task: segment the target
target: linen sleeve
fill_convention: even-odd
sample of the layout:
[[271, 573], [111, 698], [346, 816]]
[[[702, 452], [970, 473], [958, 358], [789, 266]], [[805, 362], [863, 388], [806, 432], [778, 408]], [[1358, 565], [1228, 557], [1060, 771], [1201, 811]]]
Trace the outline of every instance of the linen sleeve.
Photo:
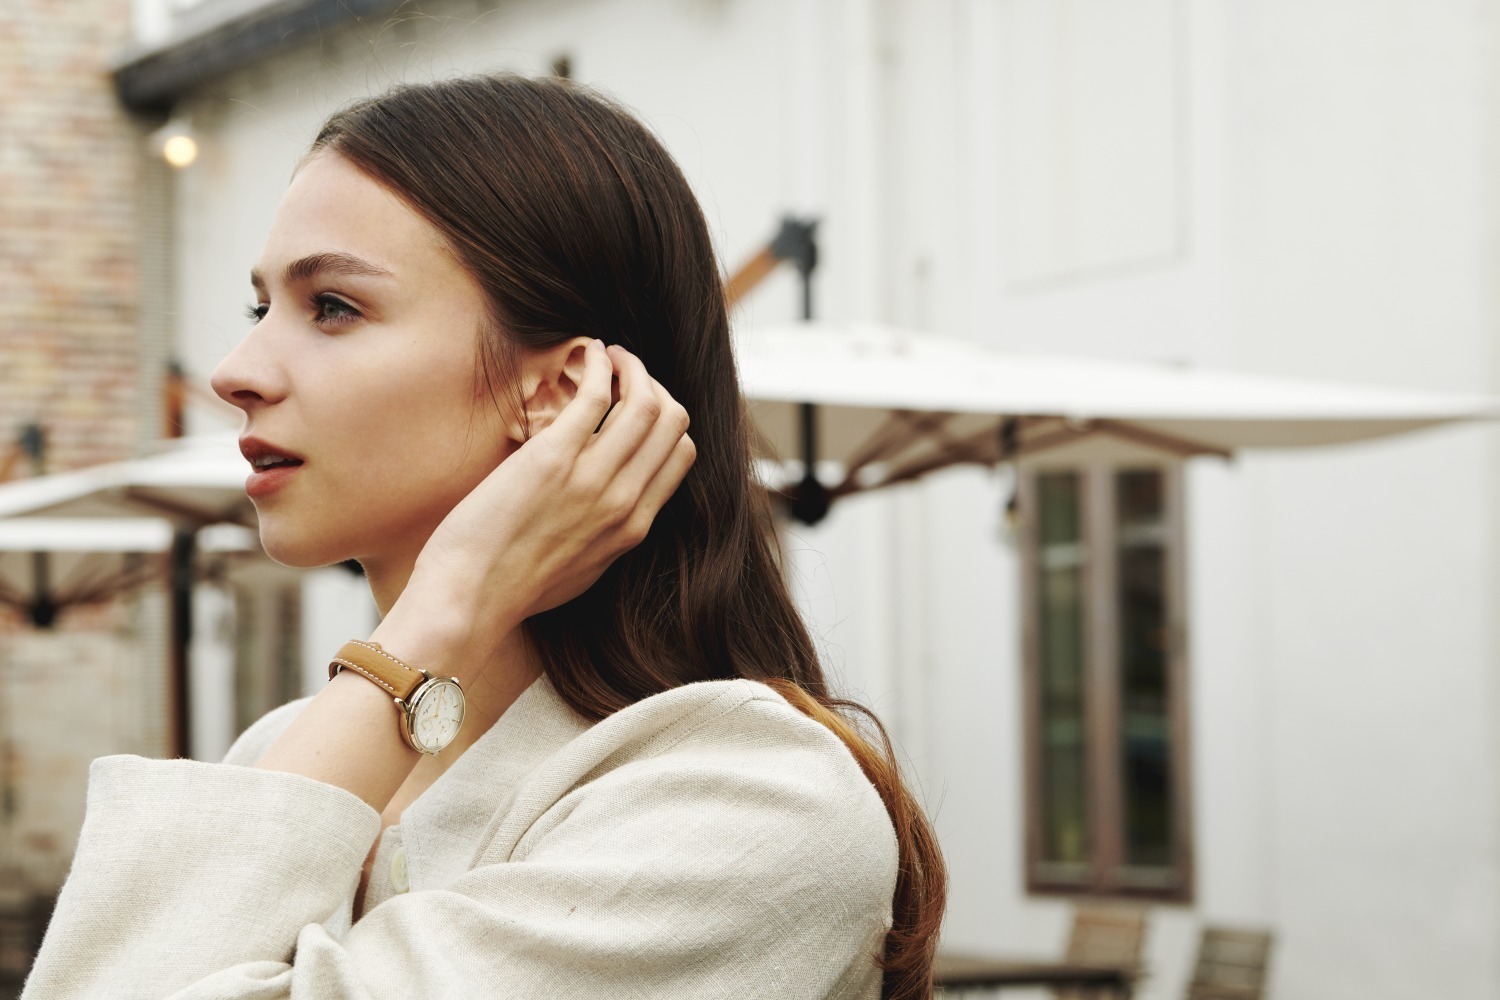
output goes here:
[[[361, 865], [380, 831], [379, 813], [344, 789], [302, 776], [233, 765], [115, 755], [91, 763], [85, 819], [73, 863], [22, 996], [28, 999], [167, 997], [213, 971], [251, 962], [261, 975], [292, 960], [299, 932], [308, 923], [348, 928]], [[212, 995], [259, 997], [276, 993], [244, 992]]]
[[879, 994], [874, 960], [888, 923], [896, 860], [893, 834], [874, 790], [825, 747], [810, 749], [758, 738], [667, 754], [614, 768], [548, 804], [501, 859], [485, 859], [446, 886], [391, 897], [348, 926], [358, 873], [380, 827], [376, 812], [348, 792], [298, 776], [225, 765], [115, 757], [94, 762], [84, 836], [24, 999], [199, 1000], [385, 1000], [389, 998], [538, 998], [869, 997]]

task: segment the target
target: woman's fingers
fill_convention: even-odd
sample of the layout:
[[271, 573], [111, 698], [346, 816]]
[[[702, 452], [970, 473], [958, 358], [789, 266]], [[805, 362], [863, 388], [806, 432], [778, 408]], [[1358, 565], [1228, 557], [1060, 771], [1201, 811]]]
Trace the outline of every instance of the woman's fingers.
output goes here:
[[575, 398], [563, 408], [549, 429], [568, 440], [574, 448], [574, 454], [583, 449], [609, 412], [613, 401], [612, 390], [614, 362], [601, 341], [594, 340], [585, 349], [584, 370], [579, 382]]
[[641, 494], [636, 508], [626, 526], [628, 539], [633, 546], [644, 539], [657, 514], [679, 487], [696, 459], [696, 446], [689, 435], [684, 434], [678, 438], [666, 460], [655, 471], [654, 475]]
[[[620, 402], [613, 410], [583, 460], [599, 463], [593, 472], [604, 474], [602, 500], [609, 520], [622, 528], [622, 539], [628, 547], [642, 540], [654, 517], [684, 477], [696, 453], [690, 440], [684, 447], [689, 423], [687, 411], [649, 374], [639, 360], [619, 347], [610, 347], [609, 352], [619, 374]], [[674, 466], [663, 476], [663, 471], [670, 463]]]
[[619, 402], [606, 418], [598, 436], [591, 444], [594, 460], [603, 474], [612, 479], [626, 464], [659, 423], [663, 414], [663, 402], [656, 385], [638, 358], [619, 346], [611, 346], [607, 351], [619, 377]]
[[[477, 600], [475, 620], [517, 621], [568, 600], [587, 589], [611, 561], [643, 540], [656, 516], [685, 477], [697, 452], [687, 433], [686, 412], [628, 351], [589, 343], [575, 396], [551, 423], [503, 463], [447, 515], [422, 550], [420, 577], [444, 596], [461, 591]], [[619, 372], [619, 402], [611, 409], [614, 373]]]
[[655, 478], [662, 467], [672, 456], [679, 443], [686, 435], [689, 427], [689, 418], [685, 409], [655, 380], [650, 380], [661, 413], [647, 436], [615, 476], [616, 487], [634, 503]]
[[[686, 436], [689, 420], [685, 409], [648, 373], [638, 358], [617, 345], [600, 352], [591, 344], [589, 362], [580, 381], [577, 398], [564, 409], [553, 426], [561, 426], [560, 437], [576, 446], [569, 477], [579, 497], [594, 505], [601, 529], [608, 525], [622, 532], [627, 545], [636, 544], [687, 472], [697, 452]], [[618, 380], [618, 401], [610, 408], [609, 388], [604, 388], [603, 367], [597, 363], [600, 354]], [[603, 417], [597, 433], [584, 437], [583, 425], [598, 426], [594, 413]]]

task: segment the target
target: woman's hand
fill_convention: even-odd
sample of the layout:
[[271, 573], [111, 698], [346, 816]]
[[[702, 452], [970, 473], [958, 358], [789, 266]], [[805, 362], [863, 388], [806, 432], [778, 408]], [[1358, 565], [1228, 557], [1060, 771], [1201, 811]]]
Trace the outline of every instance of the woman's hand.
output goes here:
[[[448, 514], [425, 545], [393, 614], [405, 604], [445, 616], [456, 628], [468, 629], [465, 641], [506, 634], [527, 617], [569, 601], [592, 585], [614, 560], [643, 540], [657, 513], [680, 484], [696, 457], [685, 409], [651, 378], [638, 359], [624, 350], [594, 341], [586, 348], [584, 369], [576, 394], [552, 424], [521, 445]], [[619, 402], [611, 409], [613, 375], [619, 376]]]
[[[462, 678], [482, 734], [536, 676], [523, 671], [494, 673], [487, 666], [523, 643], [515, 628], [528, 616], [565, 602], [589, 587], [618, 556], [643, 540], [655, 516], [684, 478], [697, 453], [686, 433], [687, 415], [627, 352], [594, 342], [588, 346], [576, 396], [549, 425], [511, 454], [447, 515], [424, 546], [402, 594], [371, 636], [410, 662]], [[348, 670], [333, 678], [259, 760], [257, 767], [303, 775], [348, 790], [378, 811], [385, 811], [421, 756], [400, 738], [388, 694]], [[619, 375], [619, 402], [611, 411], [612, 375]]]

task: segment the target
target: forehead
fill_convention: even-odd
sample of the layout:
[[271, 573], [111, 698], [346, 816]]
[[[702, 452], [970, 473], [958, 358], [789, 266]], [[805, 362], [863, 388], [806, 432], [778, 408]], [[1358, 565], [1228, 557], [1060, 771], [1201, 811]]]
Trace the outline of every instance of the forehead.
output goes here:
[[404, 282], [430, 282], [465, 278], [438, 230], [395, 194], [334, 153], [322, 152], [308, 159], [299, 168], [276, 211], [267, 242], [255, 270], [274, 282], [287, 264], [311, 255], [330, 252], [353, 255], [387, 270]]

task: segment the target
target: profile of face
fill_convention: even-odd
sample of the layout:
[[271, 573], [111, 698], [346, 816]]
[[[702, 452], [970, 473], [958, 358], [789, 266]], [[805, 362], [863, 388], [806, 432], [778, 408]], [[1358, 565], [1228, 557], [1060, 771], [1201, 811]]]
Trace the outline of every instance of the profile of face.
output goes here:
[[[491, 393], [478, 373], [479, 344], [486, 317], [484, 294], [432, 225], [400, 198], [334, 152], [315, 154], [299, 168], [277, 211], [265, 246], [252, 274], [256, 321], [247, 336], [218, 366], [210, 379], [217, 394], [245, 412], [242, 443], [252, 439], [277, 456], [301, 461], [253, 473], [247, 489], [257, 509], [263, 546], [271, 558], [303, 568], [358, 558], [368, 569], [412, 560], [445, 514], [524, 441], [526, 418], [537, 431], [571, 398], [587, 340], [582, 337], [522, 358], [519, 372], [526, 416], [494, 402], [515, 394]], [[246, 456], [257, 461], [257, 445], [251, 444]]]

